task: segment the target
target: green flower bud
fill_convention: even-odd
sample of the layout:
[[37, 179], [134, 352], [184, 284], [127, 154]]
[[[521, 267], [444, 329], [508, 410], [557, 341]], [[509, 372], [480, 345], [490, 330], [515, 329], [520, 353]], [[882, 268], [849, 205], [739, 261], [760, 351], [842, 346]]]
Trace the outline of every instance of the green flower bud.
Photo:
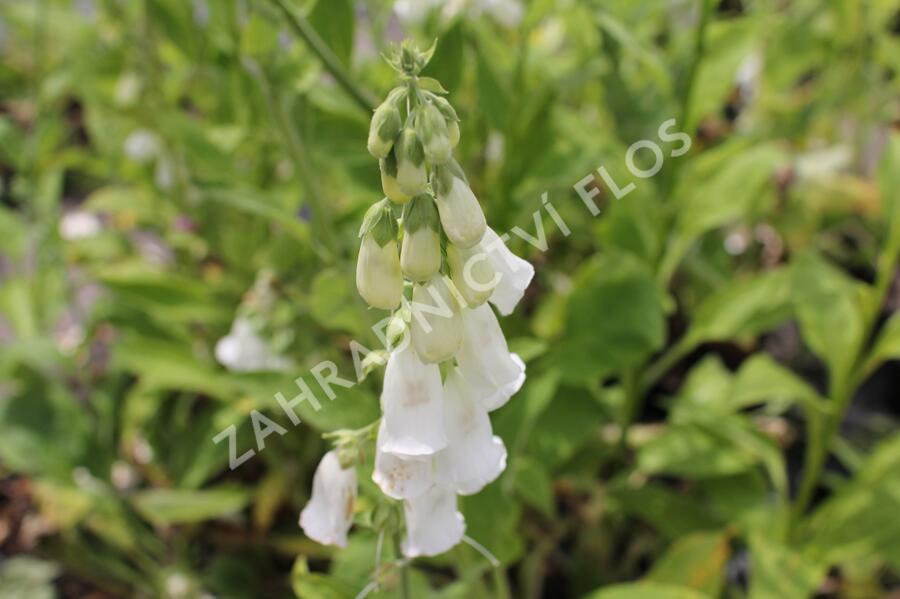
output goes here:
[[423, 149], [414, 129], [406, 128], [401, 132], [396, 144], [395, 152], [397, 160], [397, 180], [401, 191], [406, 195], [413, 196], [423, 191], [427, 182], [427, 174], [425, 166], [425, 157]]
[[469, 248], [461, 248], [451, 243], [447, 247], [447, 260], [451, 273], [451, 279], [457, 290], [465, 301], [468, 308], [475, 308], [488, 300], [500, 279], [481, 244], [477, 244]]
[[460, 347], [462, 330], [459, 309], [444, 278], [436, 274], [428, 282], [414, 286], [411, 308], [412, 316], [410, 327], [411, 340], [416, 351], [422, 360], [429, 363], [438, 363], [452, 358]]
[[403, 289], [403, 279], [400, 267], [398, 250], [396, 238], [398, 229], [389, 204], [385, 199], [371, 207], [365, 217], [360, 233], [362, 240], [357, 264], [356, 279], [357, 289], [365, 301], [373, 307], [392, 311], [400, 305]]
[[367, 146], [369, 151], [374, 157], [382, 159], [389, 153], [402, 126], [401, 116], [396, 103], [402, 92], [394, 89], [388, 97], [375, 111], [370, 126]]
[[438, 212], [433, 200], [430, 196], [422, 194], [414, 198], [404, 207], [404, 234], [401, 250], [400, 260], [403, 273], [414, 281], [424, 281], [429, 279], [439, 271], [441, 264], [441, 255]]
[[464, 176], [456, 163], [452, 161], [447, 165], [436, 170], [435, 184], [441, 223], [449, 240], [461, 248], [470, 248], [481, 240], [486, 229], [486, 221], [482, 210], [477, 200], [465, 180]]
[[397, 163], [395, 151], [390, 151], [385, 158], [379, 161], [381, 176], [382, 188], [387, 198], [396, 203], [400, 204], [404, 204], [410, 200], [412, 196], [403, 192], [399, 185], [397, 178]]
[[428, 161], [433, 164], [442, 164], [449, 160], [451, 151], [451, 144], [445, 119], [439, 109], [432, 103], [428, 103], [421, 110], [417, 116], [417, 130], [422, 141], [425, 155]]
[[447, 129], [451, 147], [457, 147], [460, 138], [459, 119], [456, 112], [446, 98], [432, 94], [431, 97], [434, 104], [442, 114], [446, 122]]
[[455, 148], [458, 144], [460, 139], [460, 131], [458, 122], [454, 121], [448, 121], [448, 136], [450, 141], [451, 147]]

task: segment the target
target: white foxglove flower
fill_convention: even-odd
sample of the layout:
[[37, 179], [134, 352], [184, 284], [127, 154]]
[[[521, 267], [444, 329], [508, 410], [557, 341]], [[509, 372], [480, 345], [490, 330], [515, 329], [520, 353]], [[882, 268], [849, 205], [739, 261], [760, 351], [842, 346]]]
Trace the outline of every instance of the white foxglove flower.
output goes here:
[[507, 452], [502, 440], [493, 434], [489, 417], [485, 407], [475, 400], [466, 380], [457, 367], [448, 374], [444, 384], [445, 428], [448, 438], [448, 445], [436, 458], [442, 478], [460, 494], [469, 495], [476, 493], [499, 476], [506, 468]]
[[421, 138], [426, 159], [432, 164], [442, 164], [449, 160], [451, 153], [451, 143], [446, 122], [442, 113], [432, 102], [422, 107], [417, 119], [417, 129]]
[[415, 130], [411, 128], [405, 128], [400, 134], [396, 142], [395, 154], [397, 161], [397, 181], [401, 192], [412, 197], [424, 191], [427, 181], [427, 176], [424, 151]]
[[403, 502], [407, 532], [402, 544], [402, 551], [405, 556], [411, 558], [419, 556], [433, 556], [446, 552], [461, 541], [465, 531], [465, 522], [463, 516], [457, 509], [457, 498], [452, 489], [437, 484], [427, 492], [417, 497]]
[[81, 210], [74, 210], [65, 213], [59, 221], [58, 230], [61, 238], [68, 241], [80, 240], [94, 236], [101, 232], [102, 228], [102, 223], [99, 217], [93, 213]]
[[447, 261], [450, 269], [452, 282], [466, 303], [467, 307], [472, 308], [483, 304], [492, 294], [501, 277], [494, 269], [487, 252], [478, 244], [470, 248], [460, 248], [451, 243], [446, 246]]
[[386, 453], [379, 448], [382, 440], [386, 435], [384, 420], [379, 429], [374, 469], [372, 479], [380, 488], [384, 494], [394, 499], [405, 499], [417, 497], [423, 494], [435, 483], [435, 466], [433, 458], [429, 456], [424, 458], [402, 458], [390, 453]]
[[443, 410], [441, 376], [437, 365], [423, 363], [412, 344], [407, 342], [393, 351], [388, 359], [381, 398], [383, 413], [383, 427], [377, 443], [379, 451], [405, 457], [430, 456], [447, 446], [447, 440], [443, 425]]
[[301, 513], [299, 523], [308, 537], [322, 544], [347, 547], [347, 534], [351, 526], [354, 504], [357, 493], [357, 477], [355, 468], [342, 469], [336, 449], [325, 454], [318, 466], [314, 475], [312, 493], [310, 500]]
[[484, 235], [486, 227], [485, 217], [480, 205], [465, 180], [455, 172], [458, 167], [451, 162], [451, 168], [444, 168], [438, 169], [438, 174], [435, 181], [438, 201], [438, 208], [441, 222], [448, 239], [453, 243], [462, 248], [468, 248], [478, 243]]
[[290, 368], [291, 364], [289, 360], [272, 352], [267, 343], [257, 332], [252, 323], [244, 317], [237, 317], [233, 323], [229, 334], [219, 340], [215, 348], [215, 356], [218, 362], [231, 371], [238, 372], [244, 372], [268, 370], [273, 371], [282, 371]]
[[369, 151], [375, 158], [382, 159], [386, 157], [391, 150], [395, 140], [401, 129], [402, 125], [399, 109], [396, 104], [396, 100], [399, 96], [399, 92], [395, 89], [388, 97], [375, 111], [371, 122], [367, 145]]
[[460, 371], [469, 386], [473, 397], [489, 411], [495, 410], [505, 404], [521, 387], [525, 379], [525, 365], [517, 355], [509, 352], [507, 343], [497, 319], [489, 305], [484, 304], [476, 308], [463, 310], [462, 316], [463, 328], [463, 342], [456, 356]]
[[499, 281], [490, 296], [490, 300], [504, 316], [509, 315], [523, 296], [534, 275], [534, 267], [527, 261], [517, 256], [508, 249], [503, 240], [492, 229], [487, 228], [479, 246], [487, 253], [490, 262], [496, 273], [500, 275]]
[[447, 283], [441, 275], [436, 275], [427, 282], [414, 287], [410, 308], [412, 315], [410, 326], [411, 341], [422, 360], [429, 363], [438, 363], [453, 357], [460, 346], [462, 334], [459, 309]]
[[439, 230], [440, 226], [438, 213], [433, 200], [430, 196], [423, 194], [415, 198], [404, 207], [403, 217], [404, 235], [402, 243], [400, 260], [403, 273], [414, 281], [427, 281], [439, 271], [441, 264], [441, 251]]
[[138, 129], [130, 134], [124, 142], [124, 152], [130, 159], [140, 163], [149, 163], [152, 159], [156, 158], [160, 151], [161, 145], [159, 138], [151, 131], [144, 129]]
[[357, 289], [365, 301], [372, 307], [388, 310], [393, 310], [399, 306], [403, 290], [403, 279], [401, 271], [397, 243], [397, 227], [388, 200], [383, 200], [371, 207], [367, 213], [360, 232], [362, 240], [358, 257], [356, 276]]
[[395, 152], [391, 152], [379, 163], [380, 167], [382, 187], [386, 197], [392, 201], [399, 204], [404, 204], [410, 201], [412, 196], [403, 192], [397, 180], [398, 173]]

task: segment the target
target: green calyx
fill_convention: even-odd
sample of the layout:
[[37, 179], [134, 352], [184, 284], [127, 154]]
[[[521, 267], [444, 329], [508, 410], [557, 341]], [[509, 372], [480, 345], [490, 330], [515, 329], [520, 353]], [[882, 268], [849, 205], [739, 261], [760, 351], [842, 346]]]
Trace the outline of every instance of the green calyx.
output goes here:
[[459, 178], [468, 185], [468, 182], [462, 169], [455, 160], [451, 158], [447, 163], [434, 167], [434, 180], [435, 192], [440, 196], [446, 195], [451, 190], [454, 178]]
[[432, 94], [428, 94], [428, 96], [431, 100], [433, 104], [440, 112], [446, 121], [451, 122], [460, 122], [458, 116], [455, 110], [447, 99], [437, 95]]
[[396, 143], [396, 157], [398, 162], [405, 160], [411, 162], [418, 167], [424, 162], [425, 158], [424, 150], [415, 130], [411, 127], [407, 127], [402, 130]]
[[423, 51], [419, 50], [415, 44], [409, 40], [404, 40], [399, 47], [392, 48], [388, 53], [384, 55], [385, 60], [396, 70], [401, 74], [412, 77], [418, 75], [425, 67], [431, 59], [434, 53], [436, 46], [436, 39], [427, 50]]
[[403, 223], [404, 229], [407, 234], [411, 234], [423, 227], [428, 227], [437, 232], [440, 230], [440, 220], [438, 211], [433, 198], [428, 194], [419, 194], [404, 206], [403, 215]]
[[445, 118], [438, 108], [433, 103], [429, 103], [422, 107], [417, 116], [416, 123], [416, 129], [420, 137], [425, 144], [429, 143], [431, 139], [438, 136], [445, 137], [448, 135], [447, 126]]
[[369, 208], [364, 218], [359, 233], [360, 238], [370, 234], [380, 247], [384, 247], [389, 242], [396, 241], [399, 229], [389, 200], [385, 198]]

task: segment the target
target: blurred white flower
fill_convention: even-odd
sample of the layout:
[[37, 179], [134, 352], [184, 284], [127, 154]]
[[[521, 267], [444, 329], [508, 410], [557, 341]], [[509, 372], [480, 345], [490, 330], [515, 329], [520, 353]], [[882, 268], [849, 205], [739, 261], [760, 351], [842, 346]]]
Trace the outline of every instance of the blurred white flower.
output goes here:
[[279, 371], [288, 369], [291, 365], [289, 360], [272, 352], [265, 340], [259, 336], [251, 322], [247, 318], [237, 317], [233, 323], [230, 333], [218, 341], [215, 348], [215, 356], [218, 362], [231, 371], [242, 372], [266, 370]]
[[156, 158], [160, 150], [160, 142], [158, 137], [151, 131], [144, 129], [138, 129], [130, 134], [126, 139], [124, 143], [124, 152], [130, 159], [140, 163], [147, 163]]
[[91, 237], [99, 233], [102, 228], [102, 223], [99, 217], [95, 214], [90, 212], [79, 210], [74, 210], [64, 214], [59, 222], [58, 229], [60, 235], [64, 240], [71, 241]]
[[402, 544], [402, 551], [406, 557], [433, 556], [445, 552], [461, 541], [465, 531], [465, 522], [463, 516], [457, 509], [457, 498], [453, 490], [436, 484], [427, 492], [415, 498], [406, 500], [404, 504], [406, 527], [406, 536]]
[[457, 492], [463, 495], [470, 495], [478, 492], [488, 484], [494, 481], [506, 468], [507, 451], [502, 440], [493, 434], [490, 420], [486, 408], [477, 401], [458, 367], [448, 374], [444, 384], [445, 427], [449, 445], [437, 455], [436, 459], [441, 478]]
[[355, 468], [342, 469], [336, 449], [325, 454], [319, 464], [314, 475], [311, 498], [301, 513], [299, 523], [308, 537], [322, 544], [347, 547], [347, 534], [352, 524], [352, 517], [357, 491], [357, 477]]
[[378, 440], [378, 450], [404, 457], [429, 456], [444, 448], [448, 442], [443, 427], [442, 388], [440, 370], [436, 364], [426, 364], [420, 359], [411, 343], [406, 343], [392, 352], [387, 363], [381, 400], [384, 426]]
[[509, 352], [507, 343], [497, 319], [489, 305], [484, 304], [476, 308], [464, 310], [462, 315], [463, 329], [463, 342], [456, 356], [460, 372], [468, 385], [473, 398], [478, 401], [489, 411], [495, 410], [505, 404], [521, 387], [525, 379], [525, 365], [517, 355]]
[[501, 277], [489, 299], [498, 309], [502, 315], [509, 315], [523, 296], [534, 275], [534, 267], [527, 261], [517, 256], [508, 249], [503, 240], [488, 226], [480, 243], [481, 247], [487, 254], [492, 267]]

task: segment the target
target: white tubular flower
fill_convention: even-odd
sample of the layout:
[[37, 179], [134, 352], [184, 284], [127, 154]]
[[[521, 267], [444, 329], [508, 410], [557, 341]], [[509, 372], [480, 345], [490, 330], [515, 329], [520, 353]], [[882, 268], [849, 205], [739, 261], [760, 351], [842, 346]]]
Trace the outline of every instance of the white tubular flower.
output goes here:
[[396, 142], [395, 154], [397, 161], [397, 182], [403, 194], [414, 196], [422, 192], [425, 188], [427, 181], [427, 174], [425, 164], [425, 154], [421, 143], [418, 138], [414, 129], [406, 127], [400, 134]]
[[469, 308], [474, 308], [484, 303], [492, 294], [501, 277], [494, 269], [488, 255], [479, 244], [469, 248], [460, 248], [451, 243], [446, 246], [447, 260], [451, 274], [451, 280]]
[[401, 271], [397, 243], [397, 226], [387, 200], [383, 200], [371, 207], [367, 214], [360, 232], [362, 240], [358, 257], [356, 276], [357, 289], [365, 301], [373, 307], [392, 311], [400, 305], [403, 289], [403, 279]]
[[247, 372], [267, 370], [282, 371], [290, 367], [289, 360], [272, 352], [264, 339], [260, 337], [252, 323], [247, 318], [237, 317], [233, 323], [229, 334], [218, 341], [215, 347], [215, 356], [217, 361], [231, 371], [236, 372]]
[[410, 328], [411, 341], [422, 360], [429, 363], [438, 363], [453, 357], [460, 346], [462, 334], [459, 309], [444, 278], [438, 274], [427, 282], [415, 285], [410, 306], [412, 317]]
[[404, 207], [403, 220], [404, 234], [401, 251], [400, 260], [403, 273], [414, 281], [424, 281], [429, 279], [439, 271], [441, 264], [441, 254], [439, 230], [440, 226], [438, 213], [433, 200], [430, 196], [421, 193]]
[[312, 493], [310, 500], [301, 513], [299, 523], [308, 537], [322, 544], [347, 547], [347, 534], [352, 524], [352, 517], [355, 499], [357, 494], [357, 477], [355, 468], [342, 469], [335, 449], [325, 454], [318, 466], [314, 475]]
[[381, 177], [382, 187], [386, 197], [395, 203], [402, 204], [409, 202], [412, 196], [403, 192], [397, 180], [398, 173], [396, 156], [394, 152], [389, 152], [387, 156], [379, 162]]
[[502, 440], [493, 434], [489, 417], [485, 407], [475, 400], [466, 381], [458, 368], [449, 373], [444, 383], [445, 427], [448, 438], [448, 445], [436, 458], [442, 478], [460, 494], [469, 495], [476, 493], [497, 478], [506, 468], [507, 452]]
[[404, 504], [406, 527], [406, 535], [402, 544], [402, 550], [405, 557], [433, 556], [446, 552], [461, 541], [465, 531], [465, 521], [462, 515], [457, 509], [457, 498], [452, 489], [439, 485], [434, 485], [429, 491], [418, 497], [406, 500]]
[[463, 342], [456, 356], [460, 372], [467, 382], [473, 397], [483, 405], [486, 410], [491, 411], [503, 406], [521, 387], [525, 379], [525, 365], [517, 355], [509, 352], [508, 346], [497, 319], [489, 305], [484, 304], [471, 310], [464, 310], [462, 315], [463, 329]]
[[440, 371], [436, 365], [422, 363], [412, 344], [407, 342], [393, 351], [387, 363], [381, 400], [383, 412], [383, 427], [380, 432], [377, 445], [380, 451], [402, 457], [430, 456], [447, 446], [447, 440], [443, 425], [442, 387]]
[[384, 452], [379, 448], [382, 440], [386, 435], [384, 420], [379, 429], [374, 469], [372, 479], [380, 488], [384, 494], [394, 499], [407, 499], [417, 497], [426, 492], [435, 482], [434, 461], [431, 457], [419, 458], [408, 458], [404, 459], [392, 454]]
[[476, 198], [453, 161], [449, 162], [447, 167], [437, 169], [437, 175], [435, 179], [440, 220], [448, 239], [453, 243], [462, 248], [468, 248], [478, 243], [484, 235], [486, 224], [484, 214]]
[[400, 114], [395, 101], [401, 96], [402, 90], [395, 90], [394, 89], [388, 97], [375, 111], [371, 122], [367, 145], [369, 151], [375, 158], [382, 159], [386, 157], [393, 147], [394, 141], [401, 129], [402, 124]]
[[503, 240], [491, 228], [487, 228], [480, 245], [487, 254], [493, 269], [501, 276], [489, 299], [498, 309], [503, 316], [509, 315], [523, 296], [534, 275], [534, 267], [527, 261], [517, 256], [508, 249]]
[[421, 138], [426, 159], [432, 164], [442, 164], [449, 160], [451, 152], [451, 144], [446, 121], [442, 113], [432, 102], [422, 107], [417, 119], [417, 129]]

